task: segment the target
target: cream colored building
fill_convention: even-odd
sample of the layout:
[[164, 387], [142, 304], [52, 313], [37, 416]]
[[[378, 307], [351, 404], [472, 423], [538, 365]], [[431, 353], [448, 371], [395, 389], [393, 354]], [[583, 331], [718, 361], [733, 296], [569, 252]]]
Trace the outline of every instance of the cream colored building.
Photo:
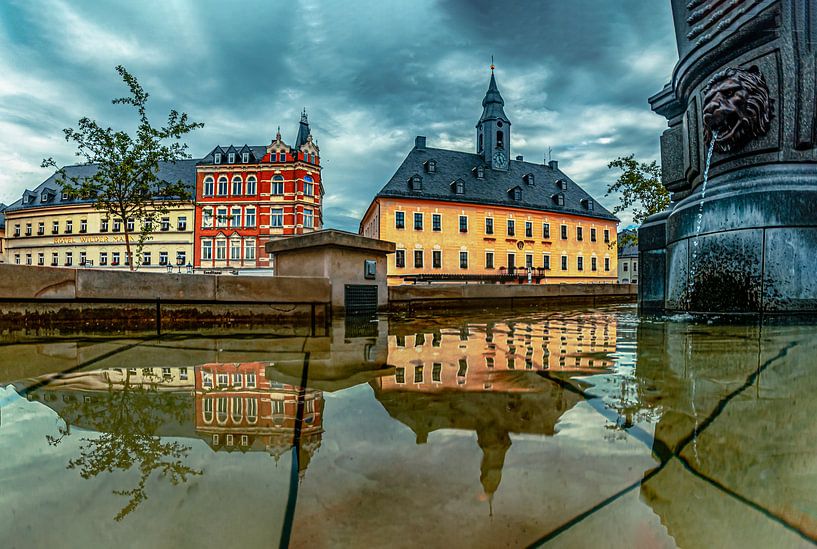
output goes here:
[[[138, 221], [110, 218], [106, 213], [96, 210], [92, 202], [72, 199], [63, 193], [56, 176], [52, 176], [32, 191], [27, 190], [20, 200], [10, 205], [4, 212], [6, 217], [5, 258], [8, 263], [28, 265], [62, 267], [129, 268], [125, 239], [125, 229], [130, 233], [131, 254], [136, 254], [141, 225]], [[170, 208], [166, 214], [159, 214], [152, 232], [135, 261], [141, 270], [177, 268], [193, 262], [192, 250], [194, 235], [194, 207], [192, 201]], [[193, 190], [195, 182], [195, 160], [186, 160], [171, 164], [162, 164], [159, 176], [168, 180], [185, 182]], [[70, 176], [92, 173], [94, 166], [73, 166], [65, 168]]]

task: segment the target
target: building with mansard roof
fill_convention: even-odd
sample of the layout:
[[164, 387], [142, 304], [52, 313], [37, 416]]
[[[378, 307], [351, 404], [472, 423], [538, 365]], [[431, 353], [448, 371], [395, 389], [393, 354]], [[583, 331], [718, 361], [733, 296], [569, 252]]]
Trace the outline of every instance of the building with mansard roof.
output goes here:
[[505, 103], [498, 88], [493, 68], [488, 89], [482, 103], [483, 111], [476, 125], [475, 153], [429, 147], [425, 137], [417, 136], [413, 148], [391, 178], [374, 198], [363, 217], [359, 229], [361, 235], [395, 242], [398, 252], [389, 258], [388, 275], [391, 284], [412, 280], [490, 280], [546, 282], [616, 282], [616, 254], [610, 249], [611, 235], [615, 235], [618, 219], [602, 206], [559, 168], [557, 162], [535, 163], [511, 155], [511, 122], [504, 109]]
[[203, 158], [196, 167], [196, 241], [194, 245], [194, 267], [221, 269], [273, 268], [265, 251], [265, 243], [273, 238], [308, 233], [319, 229], [323, 226], [322, 205], [324, 190], [322, 185], [319, 148], [311, 133], [305, 110], [301, 118], [295, 143], [290, 146], [283, 141], [280, 130], [268, 146], [218, 146]]

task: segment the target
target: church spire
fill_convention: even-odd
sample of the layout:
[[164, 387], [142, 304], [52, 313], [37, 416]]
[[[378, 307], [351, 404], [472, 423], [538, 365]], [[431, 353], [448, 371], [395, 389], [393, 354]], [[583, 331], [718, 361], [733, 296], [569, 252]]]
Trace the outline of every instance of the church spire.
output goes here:
[[504, 111], [504, 101], [498, 89], [494, 72], [495, 68], [492, 58], [490, 82], [488, 89], [482, 102], [483, 112], [476, 126], [477, 134], [476, 152], [482, 156], [486, 164], [490, 165], [492, 169], [504, 171], [508, 169], [510, 150], [510, 129], [511, 123]]

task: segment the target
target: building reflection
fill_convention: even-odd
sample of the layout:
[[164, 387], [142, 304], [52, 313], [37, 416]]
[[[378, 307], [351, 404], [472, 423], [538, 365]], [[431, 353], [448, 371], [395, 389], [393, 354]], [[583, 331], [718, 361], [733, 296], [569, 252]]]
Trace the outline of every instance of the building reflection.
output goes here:
[[480, 478], [484, 493], [490, 503], [500, 484], [506, 454], [511, 445], [511, 434], [554, 436], [559, 418], [583, 399], [569, 378], [577, 374], [585, 375], [601, 371], [613, 365], [611, 357], [616, 345], [616, 322], [613, 316], [599, 313], [573, 318], [560, 314], [528, 321], [472, 323], [451, 327], [407, 327], [388, 336], [389, 362], [395, 374], [378, 378], [371, 382], [376, 397], [392, 417], [411, 428], [419, 444], [426, 444], [430, 433], [444, 429], [475, 431], [482, 454]]

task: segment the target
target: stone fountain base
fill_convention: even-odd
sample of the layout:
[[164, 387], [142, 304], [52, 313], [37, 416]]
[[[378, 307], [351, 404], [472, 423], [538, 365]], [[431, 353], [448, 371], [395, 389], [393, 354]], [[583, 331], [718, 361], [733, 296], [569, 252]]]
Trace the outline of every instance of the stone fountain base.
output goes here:
[[643, 312], [762, 313], [817, 313], [817, 165], [810, 163], [789, 163], [757, 166], [728, 173], [712, 179], [703, 204], [703, 216], [699, 234], [695, 225], [701, 202], [700, 188], [667, 211], [648, 218], [639, 231], [640, 279], [639, 300]]

